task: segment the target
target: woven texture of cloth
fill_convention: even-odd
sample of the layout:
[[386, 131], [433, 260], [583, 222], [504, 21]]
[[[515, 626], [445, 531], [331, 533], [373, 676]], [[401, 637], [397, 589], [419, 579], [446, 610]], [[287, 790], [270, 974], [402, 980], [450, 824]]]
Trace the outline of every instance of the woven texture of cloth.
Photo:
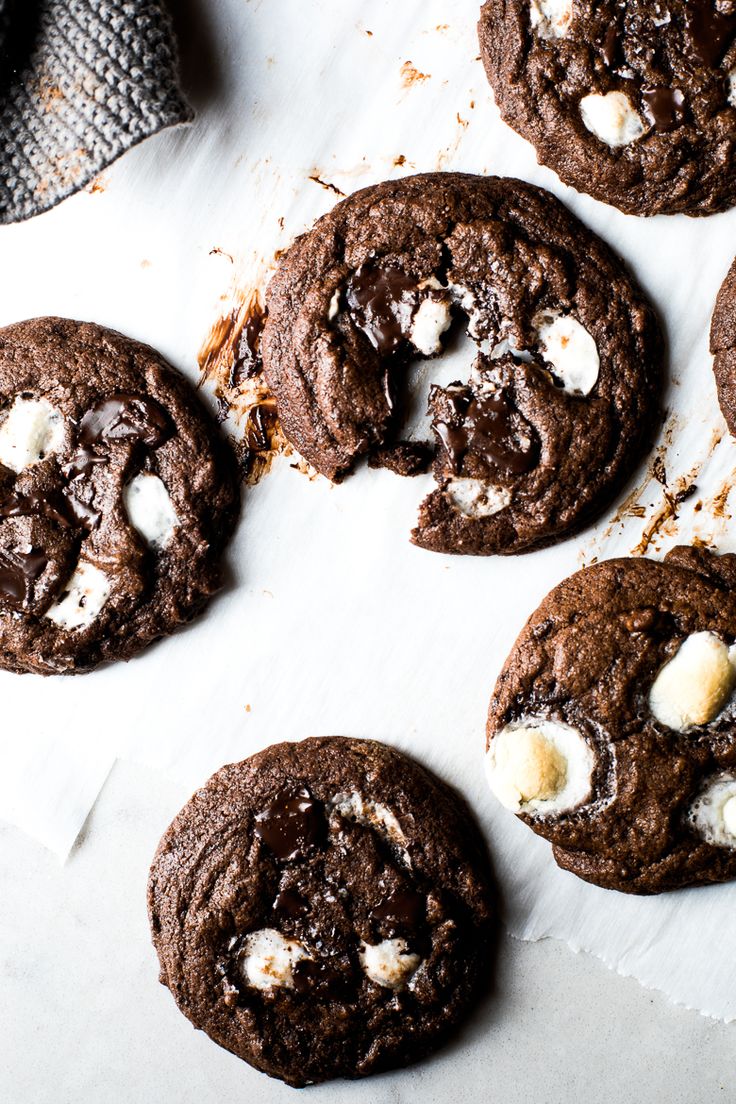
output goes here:
[[103, 169], [134, 145], [163, 128], [188, 121], [193, 116], [179, 89], [175, 44], [170, 21], [159, 0], [0, 0], [0, 224], [29, 219], [89, 184]]

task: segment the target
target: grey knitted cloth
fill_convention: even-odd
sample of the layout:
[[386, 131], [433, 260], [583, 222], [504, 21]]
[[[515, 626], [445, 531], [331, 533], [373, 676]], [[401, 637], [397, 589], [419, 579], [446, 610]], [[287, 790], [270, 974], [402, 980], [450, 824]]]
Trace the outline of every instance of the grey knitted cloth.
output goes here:
[[49, 208], [87, 184], [126, 150], [164, 127], [188, 121], [192, 115], [179, 90], [173, 32], [160, 0], [0, 0], [0, 224], [23, 220]]

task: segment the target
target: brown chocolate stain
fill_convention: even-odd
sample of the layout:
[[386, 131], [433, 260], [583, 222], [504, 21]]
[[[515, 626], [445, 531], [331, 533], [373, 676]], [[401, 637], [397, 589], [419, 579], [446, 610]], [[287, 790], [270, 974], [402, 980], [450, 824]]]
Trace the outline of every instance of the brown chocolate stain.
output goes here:
[[448, 164], [452, 162], [459, 150], [461, 144], [469, 128], [470, 124], [469, 120], [465, 119], [457, 111], [456, 119], [459, 129], [453, 141], [438, 154], [436, 166], [437, 171], [444, 171]]
[[[591, 558], [591, 553], [595, 552], [632, 518], [646, 519], [654, 504], [641, 501], [647, 491], [651, 493], [653, 480], [663, 487], [663, 500], [645, 527], [638, 543], [631, 551], [632, 555], [644, 555], [658, 539], [676, 534], [680, 505], [697, 493], [696, 480], [723, 438], [723, 430], [712, 430], [708, 451], [702, 461], [687, 474], [679, 479], [672, 488], [668, 487], [665, 458], [668, 450], [676, 440], [681, 426], [681, 420], [676, 414], [668, 418], [662, 433], [662, 442], [654, 451], [641, 478], [620, 504], [600, 537], [594, 538], [590, 545], [579, 553], [579, 561], [584, 565], [595, 561], [596, 557]], [[706, 509], [710, 517], [714, 516], [711, 502], [705, 503], [701, 499], [693, 505], [693, 514]]]
[[236, 445], [245, 482], [253, 486], [269, 471], [277, 455], [290, 455], [292, 451], [281, 429], [274, 397], [270, 392], [263, 376], [260, 354], [260, 340], [265, 320], [265, 311], [260, 290], [256, 288], [235, 296], [232, 308], [214, 323], [198, 354], [202, 383], [209, 383], [213, 388], [218, 404], [220, 421], [229, 418], [242, 427], [243, 437]]
[[316, 183], [326, 190], [330, 191], [341, 197], [345, 197], [346, 193], [344, 192], [334, 184], [328, 181], [323, 180], [320, 176], [315, 173], [309, 175], [308, 179], [311, 181]]
[[645, 518], [647, 513], [647, 507], [639, 501], [653, 479], [666, 487], [667, 481], [666, 477], [665, 456], [668, 448], [675, 438], [679, 423], [677, 416], [673, 415], [667, 422], [663, 431], [663, 444], [657, 446], [650, 458], [643, 476], [620, 504], [602, 536], [603, 542], [611, 537], [615, 529], [630, 518]]
[[402, 65], [401, 69], [402, 87], [409, 88], [415, 85], [431, 79], [431, 75], [423, 73], [415, 67], [411, 61], [407, 60]]
[[104, 176], [98, 176], [91, 181], [87, 186], [85, 190], [90, 194], [99, 194], [105, 192], [108, 181]]
[[[672, 417], [665, 428], [664, 436], [666, 444], [658, 448], [649, 466], [650, 477], [655, 479], [663, 486], [663, 501], [643, 531], [640, 541], [630, 552], [634, 555], [644, 555], [660, 538], [677, 536], [677, 524], [680, 514], [680, 505], [697, 493], [696, 482], [723, 439], [724, 433], [720, 428], [712, 430], [708, 450], [702, 459], [686, 475], [679, 477], [673, 487], [668, 486], [664, 458], [667, 447], [672, 444], [679, 426], [679, 419]], [[700, 498], [692, 505], [692, 511], [707, 528], [723, 528], [723, 523], [730, 519], [727, 501], [736, 477], [736, 469], [711, 498]], [[701, 535], [693, 536], [691, 543], [704, 547], [714, 547], [711, 535], [705, 537]], [[616, 518], [621, 519], [621, 509]], [[606, 533], [610, 536], [612, 525]], [[630, 508], [628, 516], [633, 515]]]
[[679, 477], [673, 488], [663, 487], [663, 502], [645, 527], [640, 540], [636, 546], [630, 550], [630, 555], [641, 556], [647, 552], [654, 541], [661, 537], [674, 534], [674, 524], [678, 518], [680, 505], [695, 494], [697, 490], [695, 479], [701, 468], [700, 464], [687, 475]]
[[232, 255], [221, 248], [222, 247], [217, 246], [212, 248], [209, 252], [208, 256], [219, 256], [230, 261], [231, 264], [234, 264], [234, 259]]
[[711, 501], [711, 512], [714, 517], [726, 520], [730, 520], [732, 516], [728, 508], [727, 504], [730, 493], [734, 486], [734, 472], [729, 479]]

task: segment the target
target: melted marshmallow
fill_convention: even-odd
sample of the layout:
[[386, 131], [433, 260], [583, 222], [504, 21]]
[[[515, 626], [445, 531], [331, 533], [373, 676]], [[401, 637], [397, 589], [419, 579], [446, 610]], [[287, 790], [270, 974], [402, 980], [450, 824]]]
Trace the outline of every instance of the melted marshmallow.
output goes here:
[[64, 418], [46, 399], [34, 399], [17, 396], [0, 427], [0, 462], [8, 468], [17, 473], [53, 454], [62, 446], [64, 438]]
[[709, 723], [717, 717], [727, 703], [736, 685], [736, 649], [731, 649], [714, 633], [705, 631], [692, 634], [685, 639], [674, 656], [660, 670], [650, 690], [649, 703], [652, 714], [662, 724], [682, 733], [692, 727]]
[[573, 12], [573, 0], [531, 0], [530, 7], [530, 25], [540, 38], [560, 38], [566, 35], [572, 22]]
[[698, 835], [708, 842], [717, 846], [736, 848], [736, 776], [723, 774], [712, 779], [695, 800], [688, 814], [688, 820]]
[[590, 797], [595, 759], [592, 749], [579, 731], [566, 723], [537, 718], [530, 718], [506, 726], [492, 738], [486, 757], [486, 773], [491, 790], [504, 806], [515, 812], [535, 812], [543, 815], [565, 812], [581, 804]]
[[405, 987], [421, 963], [420, 955], [409, 952], [404, 938], [386, 939], [375, 946], [362, 942], [359, 954], [361, 965], [367, 976], [377, 984], [385, 988], [399, 990]]
[[127, 484], [123, 492], [123, 504], [131, 524], [149, 545], [156, 549], [163, 549], [169, 542], [176, 528], [180, 523], [165, 485], [158, 476], [148, 473], [141, 473]]
[[242, 976], [251, 987], [262, 990], [277, 988], [290, 988], [294, 986], [293, 968], [301, 960], [310, 957], [302, 944], [297, 941], [285, 938], [278, 930], [266, 928], [249, 934], [245, 940], [240, 965]]
[[420, 353], [428, 357], [438, 354], [442, 351], [441, 337], [450, 328], [452, 321], [451, 301], [444, 299], [435, 299], [430, 297], [422, 300], [414, 316], [412, 327], [410, 333], [410, 341]]
[[446, 496], [457, 511], [465, 516], [472, 518], [480, 518], [492, 516], [507, 507], [511, 501], [511, 491], [507, 488], [491, 485], [480, 480], [471, 478], [456, 478], [449, 481], [444, 490]]
[[600, 360], [596, 344], [592, 336], [579, 321], [569, 314], [565, 315], [557, 311], [546, 311], [537, 315], [533, 321], [544, 359], [551, 364], [565, 391], [572, 394], [587, 396], [592, 391], [598, 379], [600, 370]]
[[380, 803], [365, 799], [356, 791], [335, 795], [329, 803], [343, 817], [371, 827], [376, 828], [395, 842], [401, 843], [405, 842], [405, 836], [396, 817], [390, 809]]
[[50, 607], [45, 616], [60, 627], [71, 631], [87, 627], [97, 618], [109, 596], [111, 588], [110, 580], [106, 574], [90, 562], [80, 560], [59, 601]]
[[605, 95], [593, 94], [584, 97], [580, 102], [580, 111], [583, 123], [589, 131], [610, 147], [615, 148], [633, 143], [645, 133], [645, 124], [625, 94], [621, 92], [610, 92]]

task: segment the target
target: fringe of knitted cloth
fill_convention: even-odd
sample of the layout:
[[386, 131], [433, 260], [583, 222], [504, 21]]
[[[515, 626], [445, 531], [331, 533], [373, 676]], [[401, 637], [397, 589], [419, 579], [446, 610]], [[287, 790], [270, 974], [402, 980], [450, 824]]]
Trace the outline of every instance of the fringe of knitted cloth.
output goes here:
[[166, 127], [190, 121], [192, 114], [179, 89], [175, 43], [171, 24], [160, 0], [0, 0], [0, 225], [27, 219], [49, 208], [90, 183], [108, 165], [137, 143]]

